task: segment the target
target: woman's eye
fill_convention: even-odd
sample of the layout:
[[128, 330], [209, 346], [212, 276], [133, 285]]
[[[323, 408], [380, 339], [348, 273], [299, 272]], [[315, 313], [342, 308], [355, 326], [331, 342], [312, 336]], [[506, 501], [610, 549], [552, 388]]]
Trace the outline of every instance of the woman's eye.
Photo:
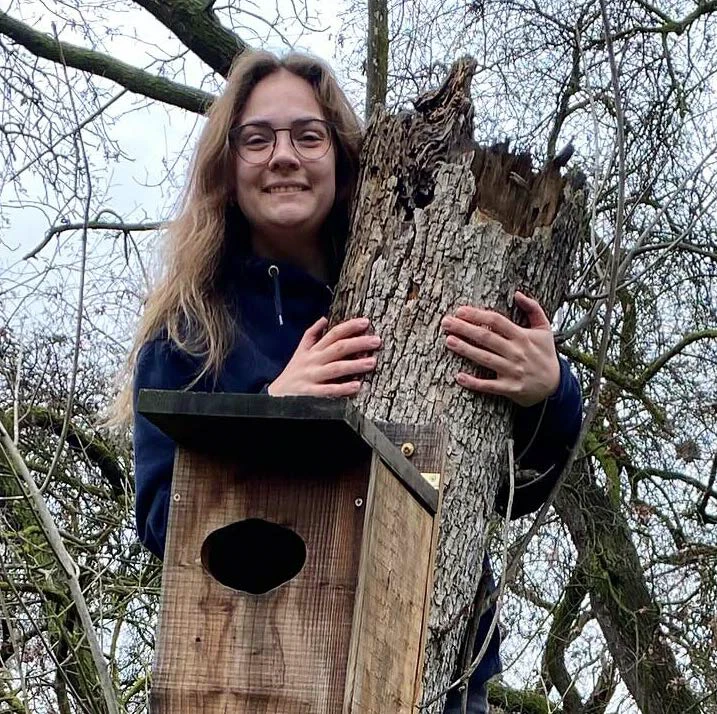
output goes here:
[[270, 139], [264, 135], [250, 135], [245, 137], [244, 137], [242, 142], [244, 146], [258, 148], [265, 146], [270, 143]]
[[303, 143], [312, 143], [319, 142], [323, 140], [322, 136], [314, 132], [303, 132], [299, 137], [299, 141]]

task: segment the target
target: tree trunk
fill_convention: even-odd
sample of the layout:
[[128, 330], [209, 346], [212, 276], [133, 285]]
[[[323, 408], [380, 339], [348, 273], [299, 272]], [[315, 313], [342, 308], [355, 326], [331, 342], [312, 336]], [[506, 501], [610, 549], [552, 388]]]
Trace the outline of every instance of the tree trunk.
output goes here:
[[493, 508], [497, 487], [507, 468], [512, 413], [509, 401], [472, 394], [454, 382], [461, 360], [446, 350], [440, 328], [441, 318], [463, 304], [484, 306], [519, 319], [512, 309], [512, 295], [518, 287], [534, 295], [552, 316], [564, 293], [572, 257], [584, 217], [583, 193], [575, 183], [565, 181], [553, 164], [534, 174], [529, 155], [512, 156], [504, 145], [482, 150], [472, 141], [472, 107], [469, 90], [475, 63], [466, 59], [456, 63], [441, 88], [416, 100], [415, 112], [390, 115], [378, 109], [368, 127], [349, 245], [331, 316], [332, 322], [365, 315], [385, 341], [375, 373], [355, 402], [372, 419], [411, 424], [433, 423], [442, 425], [446, 436], [443, 505], [423, 681], [423, 700], [429, 713], [442, 711], [445, 690], [451, 680], [480, 576], [485, 524]]
[[644, 714], [682, 714], [699, 711], [699, 706], [676, 662], [675, 657], [662, 630], [659, 608], [649, 591], [637, 551], [632, 541], [629, 526], [587, 470], [574, 469], [556, 501], [556, 511], [568, 528], [577, 551], [578, 564], [584, 574], [593, 610], [621, 676], [640, 709]]

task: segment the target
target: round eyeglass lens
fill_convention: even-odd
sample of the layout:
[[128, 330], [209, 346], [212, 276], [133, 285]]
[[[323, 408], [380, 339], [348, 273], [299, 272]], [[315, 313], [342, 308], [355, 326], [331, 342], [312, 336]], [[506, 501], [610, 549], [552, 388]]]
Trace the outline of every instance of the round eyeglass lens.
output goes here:
[[331, 145], [331, 135], [328, 125], [324, 122], [316, 120], [312, 120], [293, 123], [290, 130], [290, 134], [293, 146], [302, 157], [309, 160], [314, 160], [323, 157], [328, 151]]

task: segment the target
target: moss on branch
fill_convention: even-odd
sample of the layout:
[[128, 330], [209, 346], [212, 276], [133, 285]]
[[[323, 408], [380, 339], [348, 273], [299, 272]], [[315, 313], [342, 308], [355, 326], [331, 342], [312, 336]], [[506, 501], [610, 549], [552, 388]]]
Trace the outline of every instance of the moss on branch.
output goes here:
[[531, 689], [522, 690], [509, 687], [497, 681], [490, 681], [487, 686], [489, 703], [493, 707], [499, 708], [505, 712], [512, 714], [563, 714], [562, 709], [550, 703], [543, 693]]

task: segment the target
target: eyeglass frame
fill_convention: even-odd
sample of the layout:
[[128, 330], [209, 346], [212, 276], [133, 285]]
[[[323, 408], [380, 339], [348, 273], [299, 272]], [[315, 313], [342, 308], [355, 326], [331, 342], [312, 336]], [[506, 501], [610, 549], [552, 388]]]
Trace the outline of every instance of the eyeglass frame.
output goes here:
[[[334, 131], [334, 127], [331, 122], [321, 119], [311, 117], [311, 118], [293, 120], [295, 121], [288, 127], [282, 127], [276, 128], [268, 122], [250, 122], [230, 128], [227, 137], [228, 144], [235, 149], [240, 157], [248, 163], [256, 166], [268, 163], [273, 157], [276, 150], [278, 136], [278, 132], [283, 131], [289, 132], [289, 137], [290, 143], [294, 151], [305, 161], [318, 161], [326, 156], [334, 143], [333, 135]], [[235, 143], [241, 130], [248, 126], [257, 126], [267, 128], [272, 130], [274, 137], [273, 145], [271, 152], [267, 158], [260, 161], [251, 161], [241, 154], [239, 147]], [[295, 125], [300, 124], [307, 124], [311, 122], [319, 122], [327, 128], [328, 144], [325, 152], [320, 156], [312, 158], [307, 158], [294, 143], [294, 140], [291, 132]]]

